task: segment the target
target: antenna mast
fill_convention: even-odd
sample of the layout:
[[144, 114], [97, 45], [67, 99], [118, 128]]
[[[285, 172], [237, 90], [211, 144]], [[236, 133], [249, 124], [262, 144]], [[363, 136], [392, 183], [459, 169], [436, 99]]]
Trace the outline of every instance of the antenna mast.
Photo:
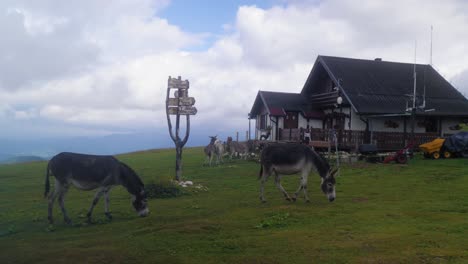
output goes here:
[[416, 76], [417, 78], [416, 69], [416, 55], [417, 45], [417, 41], [415, 41], [415, 45], [414, 62], [414, 70], [413, 74], [414, 82], [413, 99], [413, 110], [416, 106]]
[[432, 67], [432, 51], [433, 35], [433, 27], [431, 24], [431, 28], [430, 41], [430, 63], [429, 63]]
[[415, 131], [415, 124], [416, 104], [416, 55], [417, 45], [417, 41], [415, 41], [415, 55], [414, 60], [415, 60], [414, 64], [413, 73], [414, 82], [413, 99], [413, 104], [411, 110], [411, 129], [410, 144], [414, 144], [415, 140], [414, 129]]

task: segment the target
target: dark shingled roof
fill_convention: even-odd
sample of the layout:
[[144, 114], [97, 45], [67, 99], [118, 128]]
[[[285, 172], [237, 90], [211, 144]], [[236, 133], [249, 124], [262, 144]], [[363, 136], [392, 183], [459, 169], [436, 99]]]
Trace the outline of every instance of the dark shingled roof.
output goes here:
[[306, 118], [317, 118], [319, 119], [323, 117], [323, 112], [312, 109], [312, 107], [306, 98], [302, 94], [296, 93], [273, 92], [267, 91], [259, 91], [256, 98], [253, 106], [250, 113], [252, 118], [255, 118], [256, 115], [260, 113], [261, 107], [263, 104], [267, 109], [269, 115], [274, 116], [285, 116], [287, 111], [301, 112]]
[[[414, 64], [383, 61], [355, 59], [325, 56], [319, 56], [301, 94], [312, 94], [319, 93], [314, 86], [313, 77], [315, 68], [322, 66], [336, 84], [339, 80], [343, 92], [357, 112], [363, 114], [386, 114], [405, 113], [406, 108], [407, 94], [413, 94], [413, 70]], [[424, 85], [426, 90], [426, 109], [436, 109], [425, 114], [437, 115], [468, 116], [468, 100], [459, 92], [435, 70], [429, 65], [417, 64], [416, 68], [417, 76], [417, 94], [421, 102], [424, 91]]]

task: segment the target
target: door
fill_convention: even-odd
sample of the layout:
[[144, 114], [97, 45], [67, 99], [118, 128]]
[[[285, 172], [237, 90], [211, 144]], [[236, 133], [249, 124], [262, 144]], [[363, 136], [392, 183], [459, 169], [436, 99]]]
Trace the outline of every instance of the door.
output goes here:
[[298, 127], [298, 112], [286, 112], [286, 115], [284, 121], [284, 128], [287, 129], [297, 129]]

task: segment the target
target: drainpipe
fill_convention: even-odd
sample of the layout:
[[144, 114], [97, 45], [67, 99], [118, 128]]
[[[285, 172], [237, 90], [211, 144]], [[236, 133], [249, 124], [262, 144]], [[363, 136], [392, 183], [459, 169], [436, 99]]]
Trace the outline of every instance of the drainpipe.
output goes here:
[[[364, 119], [363, 119], [361, 115], [359, 115], [359, 119], [365, 123], [366, 124], [365, 135], [365, 140], [367, 141], [367, 136], [369, 132], [369, 120], [368, 118]], [[372, 142], [367, 142], [369, 143], [370, 143]], [[366, 143], [365, 141], [364, 143]]]
[[[273, 120], [271, 116], [270, 115], [270, 119], [271, 123], [274, 123], [275, 125], [275, 140], [278, 140], [278, 116], [276, 116], [276, 121]], [[273, 138], [271, 135], [270, 136]]]

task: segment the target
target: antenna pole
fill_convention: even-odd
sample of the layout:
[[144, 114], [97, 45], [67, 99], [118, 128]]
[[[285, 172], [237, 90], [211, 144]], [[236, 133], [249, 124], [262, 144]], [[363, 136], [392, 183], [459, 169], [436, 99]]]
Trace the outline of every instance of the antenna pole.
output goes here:
[[413, 104], [411, 110], [411, 131], [410, 144], [413, 144], [414, 146], [415, 136], [414, 132], [415, 128], [415, 124], [416, 104], [416, 55], [417, 45], [417, 41], [415, 41], [415, 46], [414, 61], [413, 76], [414, 80], [413, 95]]
[[431, 36], [430, 41], [430, 63], [428, 64], [432, 65], [432, 50], [433, 34], [433, 27], [431, 24], [431, 31], [430, 38]]
[[417, 41], [415, 41], [415, 47], [414, 60], [414, 64], [413, 75], [414, 81], [413, 98], [413, 108], [417, 107], [416, 106], [416, 79], [417, 75], [416, 70], [416, 55], [417, 45]]

